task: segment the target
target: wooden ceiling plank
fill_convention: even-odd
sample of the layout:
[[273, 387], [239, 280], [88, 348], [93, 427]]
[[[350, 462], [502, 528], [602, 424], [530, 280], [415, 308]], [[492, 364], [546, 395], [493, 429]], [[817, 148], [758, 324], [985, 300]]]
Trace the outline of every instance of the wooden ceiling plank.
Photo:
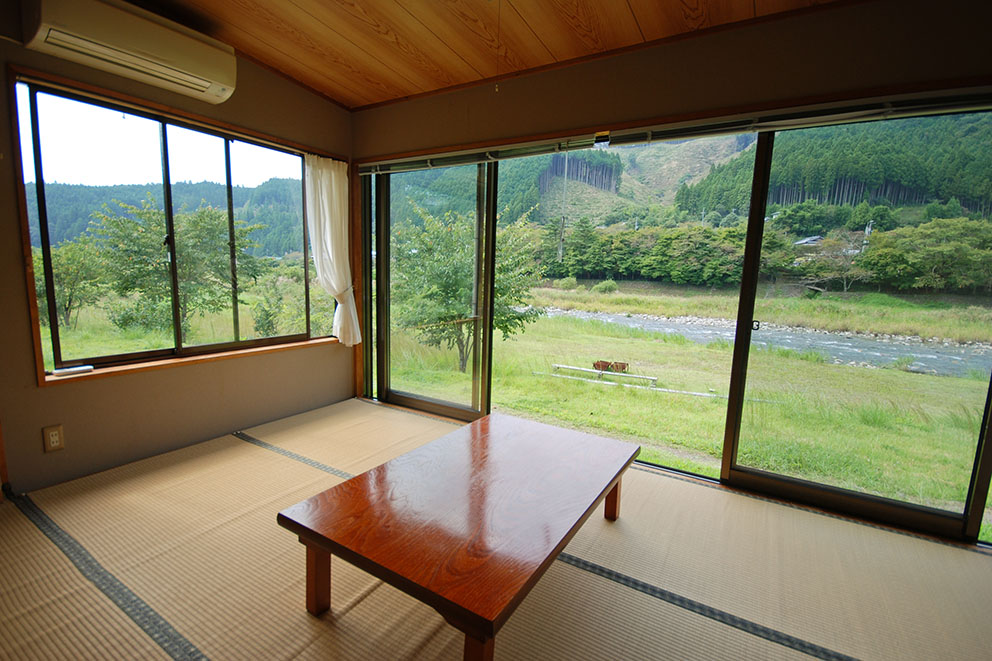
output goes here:
[[804, 9], [838, 0], [132, 0], [133, 4], [172, 14], [185, 23], [235, 47], [241, 53], [352, 109], [585, 57], [693, 31], [767, 15]]
[[530, 26], [509, 2], [505, 2], [499, 10], [499, 62], [496, 75], [511, 73], [534, 68], [554, 63], [555, 59], [552, 53]]
[[429, 30], [417, 21], [411, 21], [408, 12], [392, 1], [371, 3], [354, 0], [291, 0], [299, 7], [321, 23], [342, 34], [346, 34], [348, 39], [371, 56], [389, 65], [422, 90], [436, 89], [475, 80], [479, 74]]
[[421, 23], [478, 72], [479, 79], [492, 77], [500, 74], [538, 67], [555, 61], [550, 52], [540, 43], [520, 17], [508, 9], [506, 0], [396, 0], [412, 17]]
[[[225, 30], [232, 26], [256, 39], [264, 41], [268, 47], [314, 71], [325, 72], [327, 77], [357, 94], [374, 102], [408, 95], [414, 87], [407, 81], [397, 80], [398, 76], [360, 54], [341, 52], [338, 39], [331, 37], [316, 37], [312, 18], [297, 15], [302, 13], [293, 5], [275, 0], [187, 0], [187, 4], [219, 19], [219, 30]], [[230, 44], [252, 54], [255, 48], [250, 39], [241, 44]], [[323, 91], [333, 99], [343, 98], [344, 93], [335, 87]], [[373, 69], [369, 63], [378, 65]]]
[[674, 0], [667, 2], [658, 2], [654, 0], [627, 0], [647, 41], [655, 40], [714, 26], [746, 20], [755, 17], [752, 3], [739, 0]]
[[632, 12], [626, 2], [603, 2], [599, 0], [545, 0], [538, 2], [527, 0], [504, 0], [512, 5], [559, 62], [637, 44], [642, 42], [640, 30]]
[[353, 85], [345, 78], [334, 78], [321, 71], [315, 71], [267, 42], [264, 38], [246, 31], [239, 27], [218, 21], [218, 27], [210, 31], [209, 36], [228, 44], [252, 59], [330, 98], [348, 108], [364, 105], [371, 102], [372, 97], [367, 92]]
[[353, 76], [357, 74], [363, 82], [374, 85], [384, 93], [404, 96], [424, 91], [431, 88], [414, 82], [395, 66], [394, 58], [381, 59], [378, 52], [370, 52], [352, 39], [353, 31], [338, 25], [324, 23], [302, 8], [298, 2], [282, 0], [241, 0], [273, 5], [284, 20], [295, 29], [306, 36], [308, 41], [302, 44], [308, 55], [312, 54], [314, 67], [333, 66], [345, 66]]

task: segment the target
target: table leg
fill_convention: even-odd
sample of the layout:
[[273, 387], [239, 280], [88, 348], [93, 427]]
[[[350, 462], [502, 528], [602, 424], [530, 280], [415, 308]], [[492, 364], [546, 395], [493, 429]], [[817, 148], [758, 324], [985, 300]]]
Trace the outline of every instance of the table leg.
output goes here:
[[620, 496], [621, 480], [618, 480], [614, 487], [607, 495], [605, 501], [605, 518], [614, 522], [619, 517]]
[[466, 634], [465, 638], [464, 655], [463, 657], [464, 661], [493, 661], [494, 657], [494, 638], [491, 637], [484, 640], [480, 640]]
[[307, 552], [306, 565], [306, 605], [308, 612], [314, 615], [319, 615], [330, 609], [330, 592], [331, 570], [330, 553], [323, 549], [305, 543]]

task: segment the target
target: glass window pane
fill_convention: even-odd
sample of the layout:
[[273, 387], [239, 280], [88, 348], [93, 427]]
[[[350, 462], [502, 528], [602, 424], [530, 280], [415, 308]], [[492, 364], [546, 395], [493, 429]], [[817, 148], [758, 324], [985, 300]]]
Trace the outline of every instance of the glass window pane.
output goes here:
[[32, 258], [35, 292], [39, 315], [41, 341], [44, 369], [50, 372], [54, 367], [54, 360], [51, 339], [49, 311], [45, 285], [43, 257], [41, 243], [35, 168], [34, 148], [31, 127], [29, 89], [25, 83], [17, 83], [15, 87], [20, 148], [21, 165]]
[[389, 327], [390, 338], [389, 371], [392, 390], [454, 403], [466, 407], [477, 408], [479, 320], [477, 268], [477, 241], [480, 225], [476, 211], [478, 167], [473, 165], [390, 175], [390, 279]]
[[958, 513], [963, 511], [992, 370], [992, 269], [992, 223], [988, 220], [992, 202], [992, 113], [915, 118], [788, 131], [776, 134], [755, 315], [761, 326], [752, 335], [738, 458], [739, 464], [797, 478]]
[[45, 193], [62, 358], [66, 361], [173, 347], [170, 272], [167, 248], [163, 244], [165, 229], [159, 123], [134, 115], [44, 93], [37, 94]]
[[184, 346], [193, 346], [237, 341], [234, 324], [232, 275], [227, 194], [227, 182], [224, 138], [172, 125], [167, 125], [167, 134], [177, 265], [180, 321]]
[[502, 161], [499, 168], [496, 290], [497, 332], [494, 342], [492, 399], [495, 408], [604, 435], [629, 438], [643, 445], [639, 459], [714, 477], [719, 475], [754, 155], [754, 134], [604, 148]]
[[[300, 156], [239, 141], [231, 141], [231, 159], [239, 294], [238, 298], [241, 339], [253, 339], [306, 333], [306, 312], [303, 229], [302, 160]], [[320, 287], [312, 286], [311, 295], [319, 309], [314, 312], [313, 335], [328, 334], [333, 307], [329, 295], [315, 292]]]
[[990, 492], [986, 505], [978, 537], [979, 541], [987, 543], [992, 543], [992, 492]]

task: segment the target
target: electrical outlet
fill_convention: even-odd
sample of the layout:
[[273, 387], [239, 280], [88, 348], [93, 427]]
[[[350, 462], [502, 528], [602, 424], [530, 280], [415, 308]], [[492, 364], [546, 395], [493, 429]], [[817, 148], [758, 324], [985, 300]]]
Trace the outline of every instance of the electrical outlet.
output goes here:
[[64, 449], [65, 445], [64, 433], [62, 425], [52, 425], [54, 426], [45, 427], [42, 431], [44, 452], [49, 452]]

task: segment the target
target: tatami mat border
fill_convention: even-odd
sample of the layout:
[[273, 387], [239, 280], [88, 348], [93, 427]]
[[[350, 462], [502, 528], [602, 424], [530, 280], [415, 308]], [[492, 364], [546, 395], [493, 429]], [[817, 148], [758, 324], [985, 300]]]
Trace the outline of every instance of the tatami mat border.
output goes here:
[[704, 487], [724, 491], [748, 498], [818, 515], [871, 528], [885, 532], [921, 540], [986, 556], [992, 556], [992, 548], [956, 542], [909, 531], [822, 510], [741, 490], [728, 487], [703, 476], [695, 477], [657, 466], [637, 462], [630, 467], [639, 471]]
[[105, 568], [74, 538], [56, 523], [27, 495], [12, 495], [10, 499], [27, 518], [69, 559], [82, 575], [107, 597], [173, 659], [179, 660], [208, 659], [201, 651], [179, 632], [164, 618]]
[[835, 661], [854, 661], [855, 657], [848, 656], [723, 611], [597, 564], [567, 553], [561, 552], [557, 559], [572, 566], [638, 591], [681, 608], [750, 634], [820, 659]]
[[346, 479], [354, 478], [354, 475], [325, 464], [305, 456], [266, 442], [252, 436], [242, 431], [232, 432], [232, 435], [239, 439], [271, 451], [318, 469], [327, 473]]
[[[656, 598], [678, 607], [772, 642], [821, 659], [836, 661], [847, 661], [854, 658], [834, 651], [706, 605], [575, 556], [562, 552], [556, 559], [562, 562]], [[245, 441], [343, 478], [350, 479], [353, 475], [305, 456], [284, 449], [256, 438], [244, 432], [234, 432], [234, 436]], [[646, 471], [654, 473], [659, 471]]]

